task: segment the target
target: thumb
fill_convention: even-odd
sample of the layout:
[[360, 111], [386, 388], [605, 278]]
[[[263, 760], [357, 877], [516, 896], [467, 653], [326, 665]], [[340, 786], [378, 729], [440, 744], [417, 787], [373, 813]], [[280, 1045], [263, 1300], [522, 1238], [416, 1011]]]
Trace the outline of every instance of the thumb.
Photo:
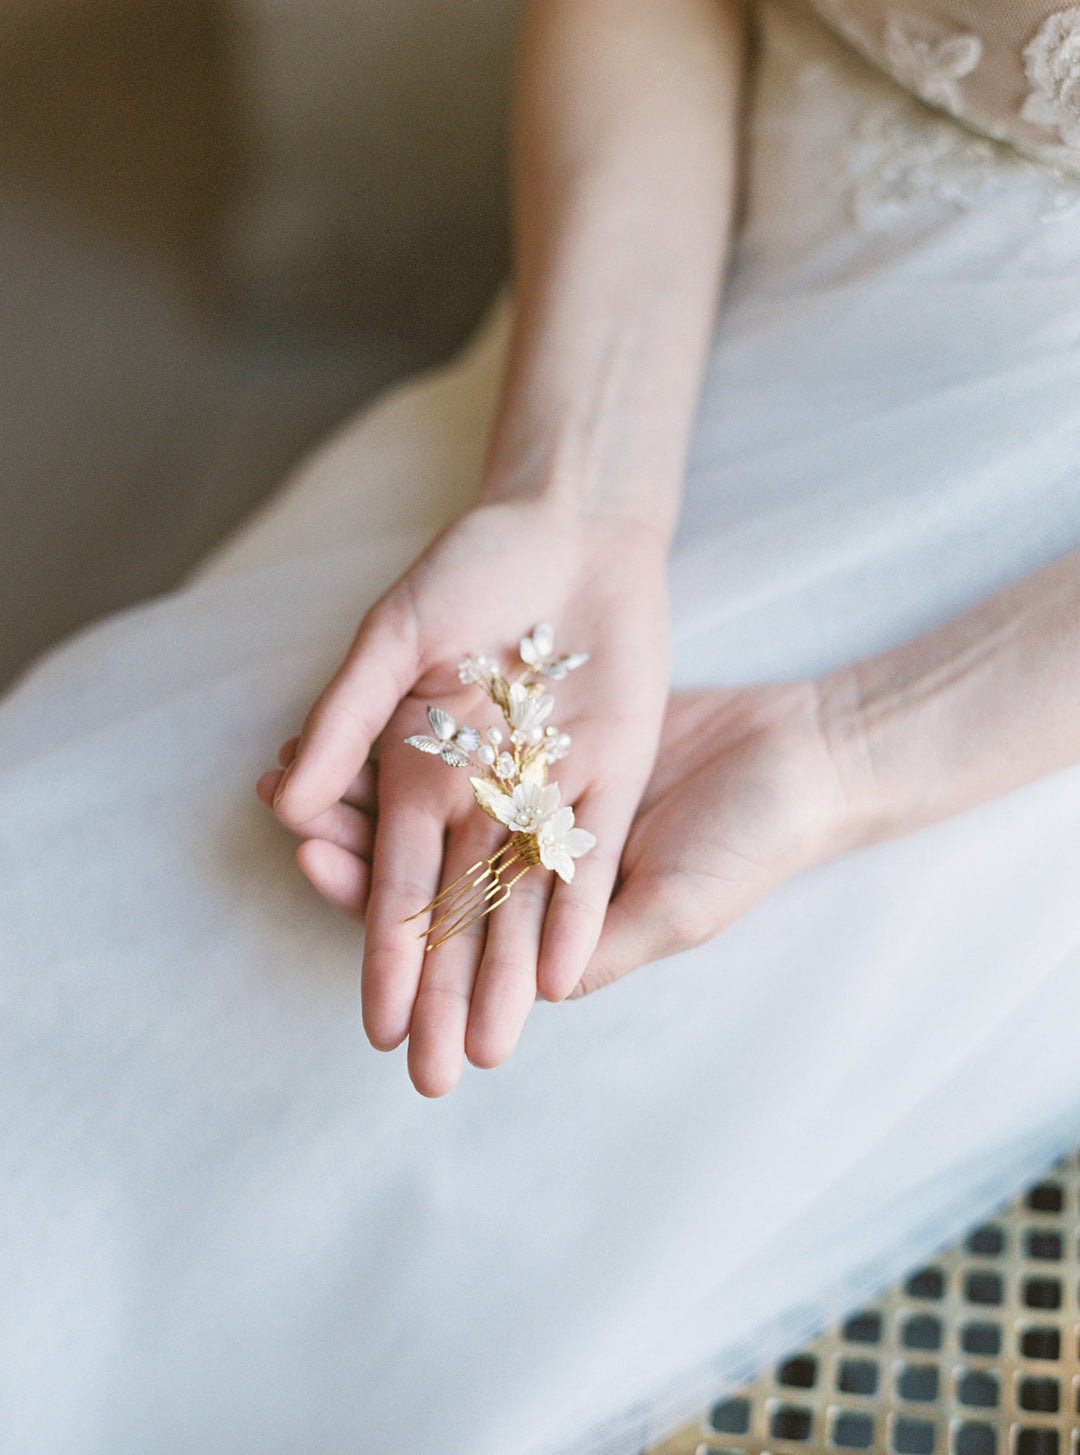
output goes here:
[[305, 824], [341, 798], [366, 760], [374, 741], [417, 678], [419, 656], [414, 617], [390, 596], [377, 603], [363, 620], [347, 656], [307, 716], [297, 750], [280, 783], [274, 798], [274, 809], [286, 824]]
[[681, 898], [670, 879], [657, 873], [627, 879], [609, 905], [599, 941], [582, 978], [568, 998], [576, 999], [612, 983], [628, 973], [652, 961], [661, 959], [683, 947]]

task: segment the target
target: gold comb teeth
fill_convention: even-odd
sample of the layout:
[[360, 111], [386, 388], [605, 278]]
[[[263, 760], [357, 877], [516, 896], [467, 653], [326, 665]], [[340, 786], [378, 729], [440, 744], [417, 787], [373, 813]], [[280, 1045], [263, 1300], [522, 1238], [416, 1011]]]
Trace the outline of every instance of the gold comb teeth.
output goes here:
[[503, 675], [496, 661], [485, 655], [467, 656], [458, 666], [461, 683], [477, 685], [500, 710], [506, 728], [491, 727], [483, 734], [473, 727], [461, 726], [446, 711], [429, 705], [427, 712], [430, 733], [410, 736], [404, 741], [423, 752], [438, 757], [450, 767], [472, 767], [471, 785], [479, 808], [512, 832], [499, 851], [472, 866], [405, 922], [433, 913], [437, 916], [420, 932], [430, 951], [491, 913], [508, 898], [515, 883], [534, 865], [555, 871], [567, 883], [574, 877], [575, 861], [595, 845], [595, 836], [574, 824], [574, 808], [562, 804], [558, 784], [547, 780], [549, 766], [566, 755], [572, 743], [568, 734], [547, 723], [554, 706], [554, 696], [545, 690], [544, 681], [559, 681], [588, 660], [587, 653], [555, 654], [553, 629], [542, 622], [517, 647], [525, 670], [512, 681]]
[[[431, 950], [491, 913], [509, 897], [513, 886], [530, 868], [541, 862], [534, 842], [525, 835], [515, 835], [494, 854], [476, 863], [456, 879], [427, 905], [408, 918], [407, 923], [429, 912], [439, 914], [422, 933], [428, 938], [427, 950]], [[450, 925], [434, 940], [430, 937], [456, 915]]]

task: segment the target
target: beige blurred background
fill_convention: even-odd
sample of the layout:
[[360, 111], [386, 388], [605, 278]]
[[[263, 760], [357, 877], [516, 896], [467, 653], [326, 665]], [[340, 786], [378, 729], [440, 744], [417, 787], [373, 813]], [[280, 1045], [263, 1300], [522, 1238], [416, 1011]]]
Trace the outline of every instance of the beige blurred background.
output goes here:
[[388, 380], [446, 356], [469, 333], [505, 274], [506, 250], [503, 122], [519, 0], [0, 0], [0, 685], [12, 679], [41, 649], [95, 616], [168, 588], [273, 488], [305, 449]]

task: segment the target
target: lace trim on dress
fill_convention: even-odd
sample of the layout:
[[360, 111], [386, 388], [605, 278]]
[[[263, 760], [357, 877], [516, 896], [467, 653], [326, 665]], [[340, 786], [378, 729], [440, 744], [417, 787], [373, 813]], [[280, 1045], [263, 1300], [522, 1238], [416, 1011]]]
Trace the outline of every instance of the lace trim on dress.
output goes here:
[[888, 0], [809, 0], [815, 10], [860, 51], [920, 99], [963, 120], [982, 133], [1007, 142], [1042, 161], [1075, 172], [1080, 171], [1080, 2], [1047, 14], [1045, 0], [1023, 0], [1010, 15], [976, 33], [966, 23], [971, 7], [958, 0], [940, 0], [931, 16], [921, 0], [913, 0], [903, 8], [889, 6]]
[[982, 54], [982, 41], [973, 33], [953, 33], [913, 12], [902, 12], [888, 17], [885, 28], [885, 60], [896, 79], [926, 101], [958, 113], [962, 104], [958, 82], [975, 70]]
[[1031, 197], [1042, 223], [1054, 223], [1080, 217], [1080, 183], [987, 138], [975, 135], [930, 112], [919, 112], [913, 103], [896, 102], [870, 111], [858, 125], [848, 158], [851, 212], [858, 227], [880, 232], [903, 226], [920, 206], [931, 201], [965, 212], [991, 191], [1026, 177], [1034, 189]]
[[790, 44], [800, 88], [818, 93], [818, 109], [829, 112], [831, 95], [861, 98], [857, 104], [844, 104], [831, 157], [840, 204], [859, 230], [874, 233], [901, 231], [927, 217], [927, 207], [969, 211], [990, 193], [1008, 188], [1045, 225], [1080, 217], [1080, 179], [1048, 159], [1033, 159], [1005, 142], [977, 132], [941, 112], [944, 102], [954, 103], [962, 80], [977, 63], [981, 48], [978, 37], [927, 24], [908, 10], [889, 17], [889, 65], [904, 90], [884, 84], [851, 85], [863, 62], [829, 29], [799, 23], [799, 8], [788, 11], [797, 27]]
[[1021, 111], [1022, 119], [1053, 128], [1067, 146], [1080, 148], [1080, 6], [1073, 6], [1048, 17], [1023, 52], [1025, 71], [1032, 90]]

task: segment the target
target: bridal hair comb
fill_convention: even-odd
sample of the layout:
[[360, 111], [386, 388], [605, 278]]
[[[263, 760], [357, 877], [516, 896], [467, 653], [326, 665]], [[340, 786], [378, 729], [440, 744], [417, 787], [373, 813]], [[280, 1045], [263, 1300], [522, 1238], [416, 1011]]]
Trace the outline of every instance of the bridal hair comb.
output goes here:
[[596, 844], [594, 835], [574, 825], [574, 808], [562, 804], [558, 783], [548, 781], [548, 767], [566, 755], [572, 742], [567, 734], [548, 724], [555, 697], [545, 690], [545, 681], [559, 681], [588, 660], [585, 653], [555, 654], [553, 628], [541, 622], [517, 648], [525, 670], [513, 681], [506, 679], [493, 659], [484, 655], [468, 656], [458, 666], [461, 683], [478, 685], [502, 713], [506, 730], [491, 726], [483, 735], [475, 727], [459, 726], [447, 712], [431, 706], [426, 710], [431, 733], [409, 736], [405, 741], [422, 752], [439, 756], [446, 765], [476, 770], [470, 778], [477, 804], [485, 813], [511, 831], [511, 836], [495, 854], [474, 864], [409, 920], [430, 913], [435, 916], [424, 933], [429, 951], [492, 912], [509, 897], [513, 886], [529, 869], [540, 864], [570, 883], [577, 860]]

